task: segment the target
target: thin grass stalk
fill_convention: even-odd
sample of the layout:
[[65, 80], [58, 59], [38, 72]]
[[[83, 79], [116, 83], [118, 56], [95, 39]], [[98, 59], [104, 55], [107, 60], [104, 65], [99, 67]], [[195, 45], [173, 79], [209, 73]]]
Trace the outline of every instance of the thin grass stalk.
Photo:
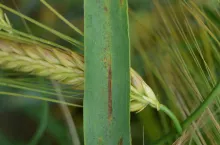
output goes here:
[[48, 121], [49, 109], [48, 104], [47, 102], [43, 102], [42, 107], [42, 117], [39, 124], [40, 124], [34, 136], [33, 136], [28, 144], [29, 145], [37, 145], [40, 141], [41, 138], [43, 134], [46, 130], [47, 129]]
[[[210, 103], [218, 97], [219, 97], [220, 93], [220, 81], [219, 81], [212, 90], [208, 96], [194, 112], [181, 124], [184, 129], [186, 129], [191, 125], [193, 121], [197, 120], [201, 115], [207, 108]], [[178, 136], [174, 131], [170, 131], [170, 132], [154, 143], [152, 144], [155, 145], [161, 145], [168, 141], [169, 140], [175, 137], [179, 137]]]
[[129, 38], [128, 31], [127, 0], [116, 1], [100, 0], [101, 1], [93, 0], [84, 0], [85, 20], [85, 27], [84, 25], [85, 35], [84, 39], [85, 47], [85, 76], [84, 111], [84, 142], [88, 145], [95, 145], [99, 144], [110, 145], [116, 144], [125, 145], [130, 145], [130, 117], [129, 108], [130, 94], [130, 79]]
[[59, 32], [38, 22], [33, 19], [31, 19], [31, 18], [24, 15], [18, 12], [17, 11], [10, 8], [0, 3], [0, 6], [1, 8], [6, 10], [14, 14], [19, 16], [24, 19], [32, 23], [33, 23], [38, 26], [48, 31], [49, 32], [50, 32], [59, 37], [62, 39], [67, 40], [65, 41], [69, 42], [74, 45], [79, 47], [83, 47], [83, 44], [81, 42], [77, 41], [74, 39]]
[[[66, 121], [67, 127], [69, 130], [69, 132], [71, 136], [71, 140], [73, 145], [80, 145], [80, 141], [77, 133], [75, 124], [71, 115], [71, 113], [68, 108], [68, 106], [61, 104], [60, 103], [60, 108], [63, 113], [64, 116]], [[57, 96], [60, 101], [65, 102], [65, 100], [63, 96], [62, 92], [58, 83], [54, 81], [52, 81], [52, 83], [57, 93]]]

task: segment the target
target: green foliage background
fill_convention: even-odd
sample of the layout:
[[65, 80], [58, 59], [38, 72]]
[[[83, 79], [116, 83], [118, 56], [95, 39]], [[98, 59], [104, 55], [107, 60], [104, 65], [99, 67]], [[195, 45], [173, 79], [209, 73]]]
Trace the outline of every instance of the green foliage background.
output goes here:
[[[189, 1], [182, 1], [156, 0], [152, 1], [144, 0], [129, 0], [130, 35], [131, 39], [131, 58], [132, 66], [145, 80], [152, 88], [157, 95], [160, 102], [168, 106], [178, 117], [182, 121], [186, 119], [202, 102], [206, 98], [220, 78], [220, 32], [219, 28], [220, 24], [220, 3], [216, 0], [207, 1], [203, 0]], [[47, 103], [32, 99], [26, 99], [3, 95], [0, 95], [0, 144], [7, 145], [22, 145], [26, 144], [53, 145], [72, 144], [71, 137], [65, 118], [59, 104]], [[132, 142], [135, 145], [156, 143], [158, 139], [164, 136], [172, 127], [172, 123], [166, 115], [148, 107], [138, 114], [131, 113], [131, 124]], [[220, 102], [219, 97], [210, 105], [205, 113], [196, 121], [184, 133], [174, 144], [192, 144], [198, 145], [202, 144], [211, 145], [216, 145], [220, 144], [220, 118], [219, 114]], [[31, 76], [16, 72], [1, 70], [0, 75], [0, 91], [4, 91], [35, 96], [56, 98], [56, 92], [50, 80], [43, 78]], [[82, 42], [84, 38], [70, 29], [50, 11], [37, 0], [5, 0], [0, 2], [13, 8], [30, 17], [35, 19], [44, 24], [65, 34]], [[83, 0], [66, 0], [65, 2], [57, 0], [47, 0], [53, 7], [72, 23], [83, 31]], [[82, 54], [83, 51], [60, 39], [47, 31], [28, 22], [24, 24], [23, 19], [10, 13], [6, 13], [14, 29], [16, 29], [58, 43]], [[82, 108], [77, 108], [69, 107], [81, 144], [83, 144], [82, 115]], [[83, 93], [74, 90], [69, 86], [59, 85], [63, 95], [73, 97], [70, 99], [65, 99], [69, 102], [81, 104]], [[24, 89], [9, 86], [8, 84], [28, 87], [30, 89]], [[169, 140], [166, 144], [171, 145], [175, 140]], [[53, 92], [53, 94], [43, 93], [42, 90], [49, 92]]]

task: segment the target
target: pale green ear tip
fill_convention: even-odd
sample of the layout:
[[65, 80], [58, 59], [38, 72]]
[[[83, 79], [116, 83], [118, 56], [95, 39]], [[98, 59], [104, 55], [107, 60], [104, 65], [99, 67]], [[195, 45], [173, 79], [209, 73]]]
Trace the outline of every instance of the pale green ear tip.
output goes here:
[[130, 112], [134, 112], [138, 113], [142, 111], [143, 109], [144, 111], [144, 109], [148, 104], [147, 103], [145, 104], [141, 102], [138, 102], [134, 100], [133, 99], [130, 103]]
[[160, 104], [156, 97], [155, 93], [153, 91], [144, 81], [139, 75], [139, 74], [132, 69], [131, 70], [131, 92], [135, 95], [133, 99], [134, 100], [141, 104], [140, 106], [135, 108], [136, 109], [131, 109], [140, 112], [142, 110], [149, 104], [151, 107], [156, 108], [159, 112], [160, 108]]
[[151, 98], [155, 100], [157, 100], [156, 96], [152, 89], [143, 81], [142, 84], [143, 87], [145, 92], [146, 96]]

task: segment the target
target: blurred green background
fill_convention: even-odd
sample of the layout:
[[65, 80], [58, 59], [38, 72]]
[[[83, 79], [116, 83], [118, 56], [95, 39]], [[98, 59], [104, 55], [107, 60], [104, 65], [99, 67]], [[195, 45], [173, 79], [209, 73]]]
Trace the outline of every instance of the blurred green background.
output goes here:
[[[129, 11], [132, 67], [139, 73], [154, 91], [161, 103], [167, 105], [177, 116], [182, 121], [190, 115], [208, 95], [220, 77], [220, 4], [218, 0], [196, 0], [192, 1], [172, 0], [129, 0]], [[51, 103], [47, 103], [33, 99], [27, 99], [10, 96], [0, 95], [0, 145], [72, 145], [72, 137], [70, 133], [66, 118], [60, 104]], [[219, 145], [220, 141], [220, 98], [218, 97], [209, 107], [205, 113], [196, 121], [193, 124], [176, 142], [169, 140], [166, 144]], [[158, 112], [150, 107], [146, 107], [141, 113], [131, 113], [131, 125], [132, 141], [133, 145], [152, 144], [162, 137], [173, 127], [171, 121], [165, 114]], [[57, 99], [56, 93], [50, 80], [44, 78], [31, 76], [17, 72], [0, 70], [0, 82], [7, 82], [7, 84], [23, 86], [27, 88], [18, 88], [1, 83], [0, 90], [21, 94], [55, 98]], [[66, 25], [41, 3], [37, 0], [1, 0], [2, 3], [54, 29], [83, 42], [83, 38]], [[83, 55], [82, 51], [45, 30], [23, 20], [19, 17], [5, 11], [13, 27], [18, 30], [55, 42]], [[53, 7], [79, 29], [83, 31], [83, 0], [47, 0]], [[83, 144], [83, 137], [82, 118], [83, 112], [82, 108], [69, 107], [70, 112], [74, 121], [80, 142]], [[75, 90], [69, 86], [59, 85], [63, 95], [73, 97], [66, 100], [73, 103], [82, 104], [82, 99], [83, 93]], [[46, 90], [53, 92], [53, 94], [47, 94], [41, 91]]]

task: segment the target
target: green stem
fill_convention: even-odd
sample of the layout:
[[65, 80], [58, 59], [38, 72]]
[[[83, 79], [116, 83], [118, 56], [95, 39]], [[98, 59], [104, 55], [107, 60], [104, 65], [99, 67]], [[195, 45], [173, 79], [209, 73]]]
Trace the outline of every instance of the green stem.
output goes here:
[[[194, 121], [199, 118], [199, 117], [205, 110], [212, 101], [213, 103], [213, 101], [216, 97], [220, 95], [220, 80], [213, 89], [212, 91], [202, 104], [185, 120], [182, 124], [183, 129], [185, 129], [189, 127], [193, 121]], [[154, 145], [156, 144], [159, 145], [163, 144], [170, 139], [171, 139], [177, 135], [172, 131], [171, 131], [166, 135], [164, 136], [160, 139], [155, 142]]]
[[59, 32], [55, 30], [40, 23], [35, 20], [24, 15], [18, 12], [17, 11], [10, 8], [0, 3], [0, 8], [4, 9], [18, 16], [19, 16], [24, 19], [44, 29], [61, 38], [62, 39], [63, 39], [78, 47], [83, 47], [83, 44], [80, 42], [74, 39]]
[[183, 122], [183, 127], [184, 129], [190, 126], [192, 122], [199, 118], [199, 117], [207, 108], [210, 103], [212, 103], [215, 98], [220, 95], [220, 81], [219, 81], [208, 97], [204, 100], [200, 106]]
[[59, 19], [63, 21], [65, 23], [71, 28], [81, 35], [83, 36], [83, 32], [76, 27], [72, 24], [60, 14], [51, 6], [44, 0], [40, 0], [49, 10], [53, 12], [53, 14], [54, 14], [59, 17]]
[[178, 133], [181, 134], [182, 134], [183, 129], [182, 128], [179, 121], [173, 113], [174, 112], [172, 112], [165, 106], [161, 104], [160, 106], [160, 110], [167, 114], [170, 118], [170, 120], [171, 118], [175, 126]]

